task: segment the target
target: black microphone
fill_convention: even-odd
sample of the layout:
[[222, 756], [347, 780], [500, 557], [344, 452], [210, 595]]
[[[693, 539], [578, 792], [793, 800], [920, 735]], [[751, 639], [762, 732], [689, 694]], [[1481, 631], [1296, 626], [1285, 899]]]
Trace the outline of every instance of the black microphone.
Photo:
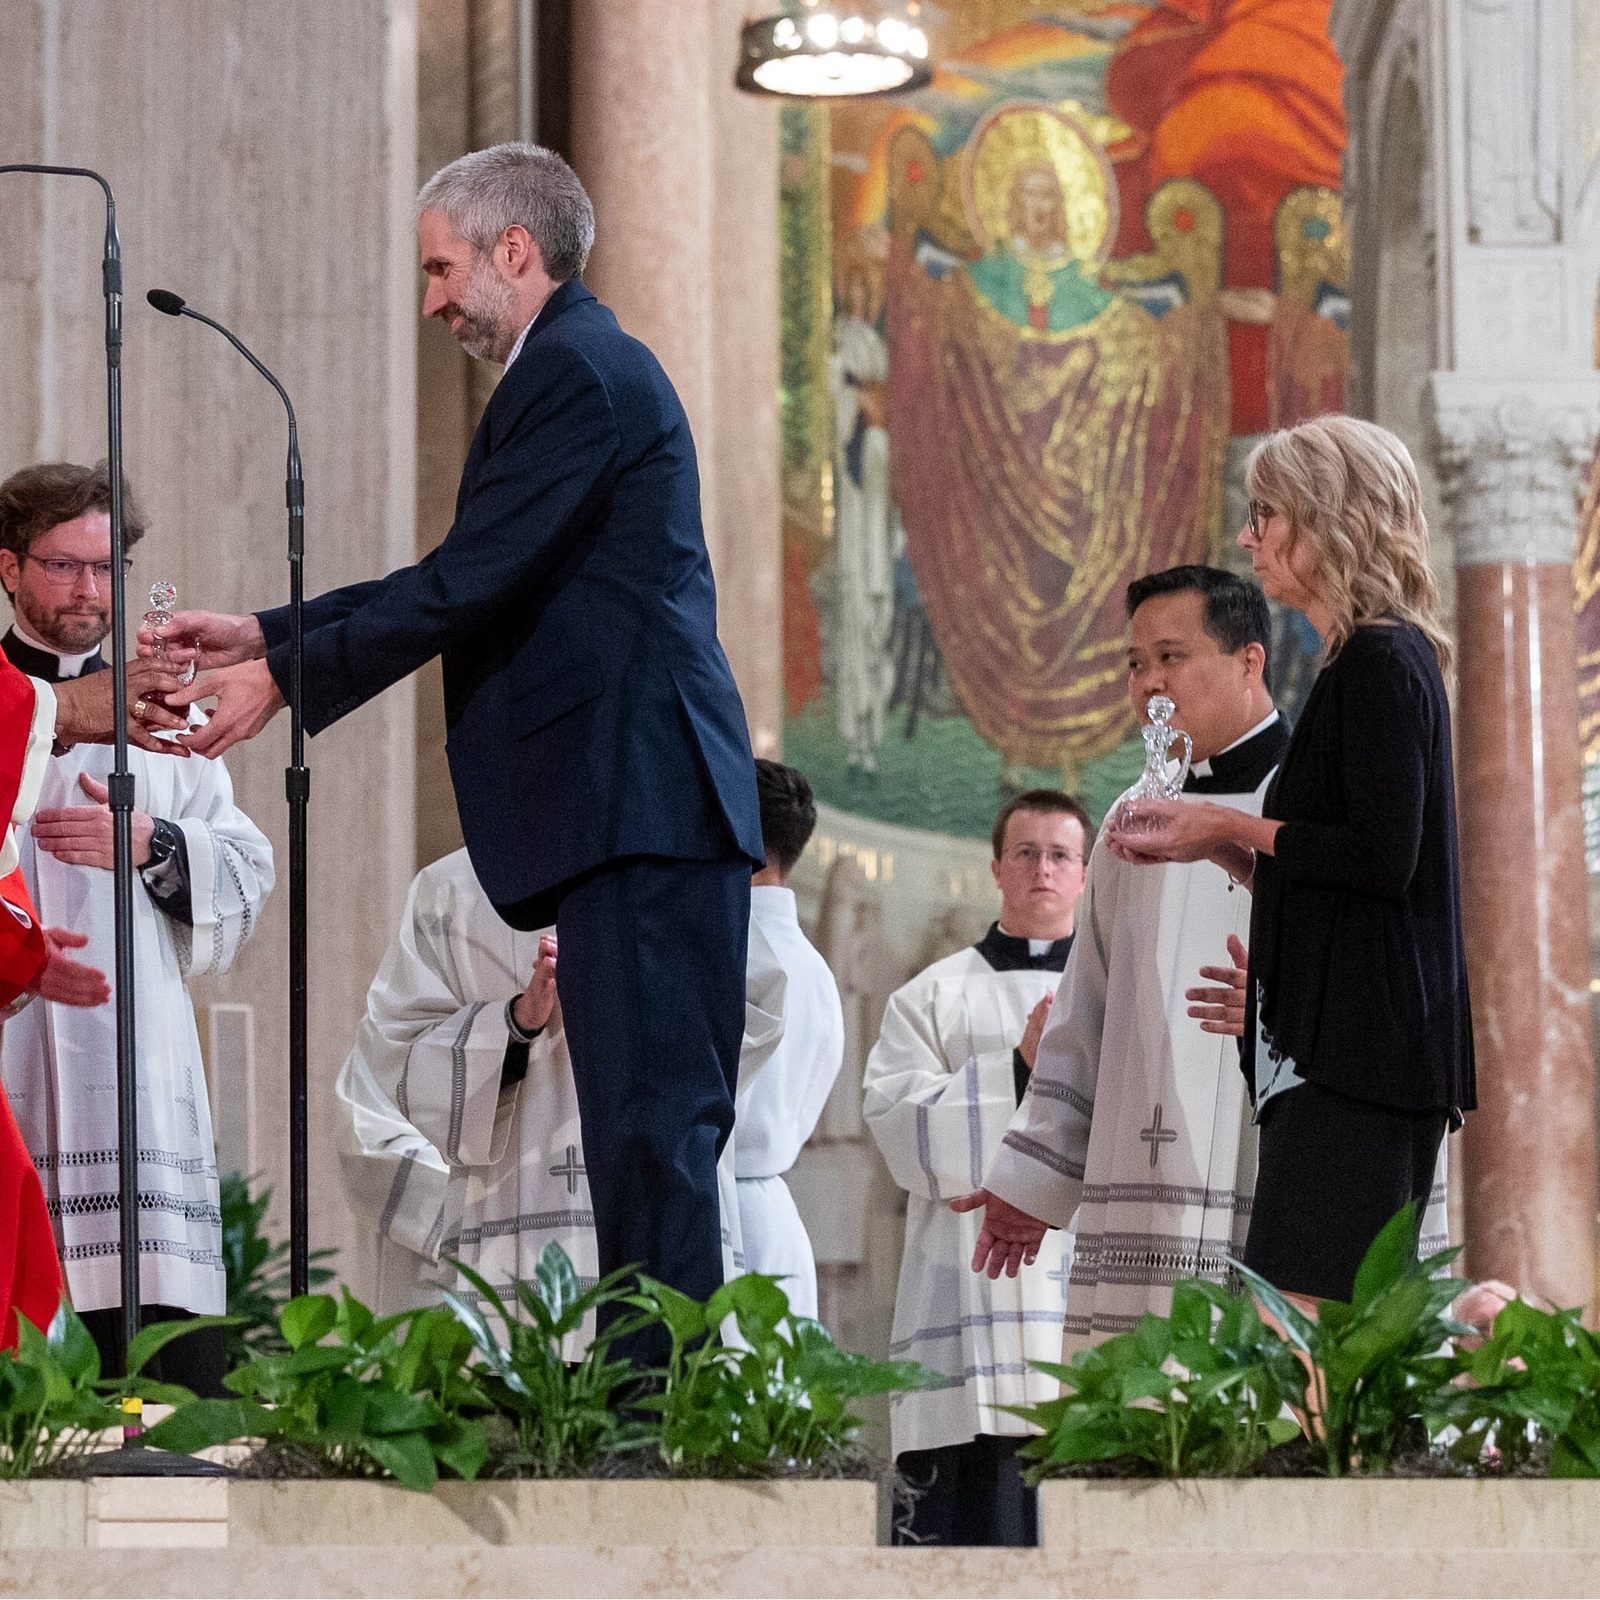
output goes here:
[[170, 290], [152, 289], [147, 292], [146, 300], [154, 309], [173, 317], [186, 316], [205, 324], [222, 334], [271, 385], [280, 397], [288, 415], [289, 441], [286, 480], [286, 503], [290, 512], [290, 561], [298, 561], [303, 553], [303, 481], [295, 411], [286, 390], [269, 368], [226, 326], [189, 306], [183, 298]]
[[288, 415], [288, 450], [286, 494], [289, 522], [291, 763], [284, 776], [289, 810], [290, 902], [289, 1046], [290, 1154], [290, 1293], [303, 1296], [309, 1289], [308, 1118], [307, 1081], [308, 1049], [307, 859], [310, 774], [305, 762], [302, 683], [304, 666], [303, 577], [304, 488], [295, 411], [281, 382], [229, 328], [189, 306], [182, 297], [169, 290], [152, 288], [145, 297], [153, 308], [172, 317], [189, 317], [219, 332], [274, 387]]

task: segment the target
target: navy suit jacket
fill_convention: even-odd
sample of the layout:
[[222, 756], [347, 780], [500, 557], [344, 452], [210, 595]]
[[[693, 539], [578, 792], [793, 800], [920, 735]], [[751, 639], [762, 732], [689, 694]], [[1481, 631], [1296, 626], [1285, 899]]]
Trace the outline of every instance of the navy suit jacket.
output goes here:
[[[307, 731], [316, 733], [441, 653], [449, 761], [465, 838], [476, 873], [500, 914], [523, 929], [550, 922], [563, 885], [607, 862], [634, 855], [763, 861], [752, 757], [742, 705], [715, 628], [715, 592], [703, 532], [695, 451], [685, 412], [658, 361], [575, 279], [556, 289], [488, 403], [463, 468], [454, 523], [443, 542], [414, 566], [307, 601], [303, 709]], [[288, 607], [259, 613], [274, 679], [288, 695]]]

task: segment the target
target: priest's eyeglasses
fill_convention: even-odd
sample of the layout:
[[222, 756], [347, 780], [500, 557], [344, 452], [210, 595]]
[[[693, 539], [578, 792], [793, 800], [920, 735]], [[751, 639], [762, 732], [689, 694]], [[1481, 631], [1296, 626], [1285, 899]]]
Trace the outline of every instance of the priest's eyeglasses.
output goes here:
[[1043, 860], [1059, 871], [1067, 866], [1080, 864], [1084, 858], [1079, 854], [1061, 847], [1043, 849], [1032, 844], [1019, 844], [1006, 852], [1006, 859], [1030, 870], [1036, 869]]
[[[38, 557], [24, 552], [21, 559], [37, 562], [44, 570], [46, 581], [63, 586], [75, 584], [83, 574], [90, 573], [100, 586], [108, 585], [112, 579], [113, 565], [111, 560], [95, 561], [84, 561], [60, 557]], [[123, 568], [125, 574], [131, 571], [133, 564], [132, 557], [124, 557]]]

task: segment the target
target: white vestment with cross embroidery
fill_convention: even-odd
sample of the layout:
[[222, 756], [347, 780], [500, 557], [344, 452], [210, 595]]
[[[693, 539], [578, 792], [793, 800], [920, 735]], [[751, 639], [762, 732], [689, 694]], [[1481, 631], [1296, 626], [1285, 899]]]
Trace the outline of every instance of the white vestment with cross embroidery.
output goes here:
[[[1040, 1045], [1030, 1086], [983, 1181], [993, 1193], [1056, 1228], [1072, 1228], [1075, 1246], [1065, 1319], [1064, 1356], [1131, 1328], [1144, 1313], [1167, 1314], [1175, 1281], [1196, 1275], [1220, 1282], [1245, 1243], [1256, 1176], [1257, 1136], [1235, 1038], [1207, 1033], [1187, 1013], [1186, 989], [1201, 984], [1200, 967], [1230, 964], [1226, 943], [1231, 933], [1248, 945], [1251, 898], [1212, 863], [1141, 865], [1126, 864], [1101, 845], [1093, 851], [1072, 950]], [[1444, 1152], [1424, 1229], [1425, 1240], [1442, 1243], [1444, 1235]], [[1266, 780], [1252, 794], [1207, 794], [1211, 801], [1259, 816]]]
[[[559, 1007], [529, 1049], [527, 1073], [519, 1083], [501, 1086], [507, 1046], [506, 1002], [528, 984], [543, 931], [514, 931], [494, 912], [462, 849], [426, 867], [412, 883], [399, 929], [369, 990], [367, 1010], [354, 1047], [338, 1076], [341, 1163], [350, 1204], [378, 1234], [377, 1309], [383, 1313], [436, 1302], [445, 1286], [472, 1292], [450, 1262], [470, 1266], [508, 1299], [512, 1280], [531, 1281], [544, 1246], [558, 1242], [586, 1283], [598, 1273], [593, 1215], [585, 1171], [577, 1094]], [[719, 1164], [726, 1273], [744, 1270], [731, 1138]], [[775, 1045], [780, 1029], [763, 1007], [757, 978], [746, 1006], [746, 1047], [755, 1056]], [[576, 1359], [592, 1329], [568, 1339], [568, 1358]]]
[[1037, 1261], [1015, 1279], [978, 1277], [970, 1268], [980, 1213], [954, 1214], [946, 1202], [979, 1186], [1017, 1104], [1013, 1056], [1034, 1006], [1056, 986], [1057, 973], [1047, 970], [996, 971], [975, 948], [968, 948], [933, 964], [890, 997], [880, 1035], [865, 1068], [864, 1115], [893, 1177], [908, 1194], [904, 1247], [891, 1340], [891, 1355], [917, 1361], [945, 1377], [939, 1387], [895, 1396], [890, 1412], [893, 1455], [964, 1443], [980, 1434], [1017, 1436], [1034, 1430], [1002, 1407], [1055, 1399], [1060, 1385], [1028, 1366], [1035, 1360], [1057, 1361], [1071, 1239], [1062, 1232], [1049, 1234]]

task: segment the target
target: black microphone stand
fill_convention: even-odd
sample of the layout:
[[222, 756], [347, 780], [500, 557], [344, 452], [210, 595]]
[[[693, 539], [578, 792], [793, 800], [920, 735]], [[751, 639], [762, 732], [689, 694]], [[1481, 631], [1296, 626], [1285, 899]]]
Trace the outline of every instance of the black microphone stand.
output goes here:
[[284, 776], [289, 812], [290, 906], [289, 1053], [290, 1211], [290, 1286], [295, 1297], [309, 1292], [307, 1033], [307, 860], [310, 775], [304, 758], [303, 677], [303, 613], [304, 485], [295, 410], [281, 382], [230, 329], [188, 305], [179, 295], [160, 289], [149, 291], [146, 298], [153, 307], [169, 315], [191, 317], [220, 333], [274, 388], [286, 409], [288, 421], [286, 492], [290, 578], [290, 675], [291, 761]]
[[[97, 183], [105, 195], [106, 221], [102, 281], [104, 295], [111, 551], [111, 609], [110, 664], [113, 675], [113, 768], [106, 783], [113, 826], [116, 1062], [117, 1073], [121, 1319], [124, 1350], [130, 1349], [141, 1325], [138, 1201], [138, 1138], [135, 1011], [132, 831], [134, 780], [128, 764], [126, 677], [125, 537], [122, 456], [122, 261], [114, 195], [106, 178], [89, 168], [25, 163], [0, 164], [0, 172], [86, 177]], [[222, 1472], [215, 1464], [134, 1444], [130, 1433], [128, 1445], [96, 1457], [94, 1471], [163, 1475], [208, 1475]]]

